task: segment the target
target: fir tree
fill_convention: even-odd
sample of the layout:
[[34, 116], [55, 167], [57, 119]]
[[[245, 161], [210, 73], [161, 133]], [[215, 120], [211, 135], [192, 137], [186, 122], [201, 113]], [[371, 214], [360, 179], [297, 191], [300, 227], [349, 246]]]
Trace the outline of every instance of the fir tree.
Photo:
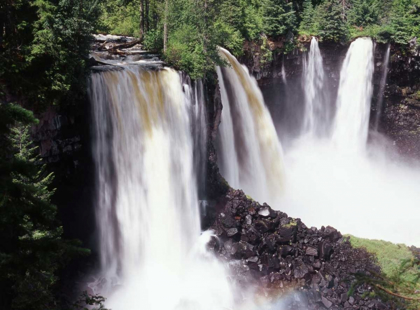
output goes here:
[[312, 2], [312, 0], [305, 0], [303, 4], [303, 8], [302, 19], [299, 30], [300, 32], [308, 34], [312, 34], [314, 31], [314, 8]]
[[327, 0], [323, 4], [318, 6], [316, 12], [316, 21], [318, 29], [319, 34], [324, 40], [337, 42], [344, 41], [347, 37], [347, 26], [342, 16], [342, 8], [340, 4], [335, 0]]
[[281, 36], [287, 34], [288, 31], [294, 31], [296, 26], [296, 13], [293, 9], [293, 2], [288, 3], [287, 1], [283, 0], [267, 0], [264, 6], [264, 25], [265, 33], [270, 36]]
[[360, 27], [364, 27], [378, 22], [380, 7], [379, 8], [380, 3], [375, 0], [352, 0], [350, 9], [347, 15], [348, 21], [350, 25]]
[[74, 255], [89, 252], [79, 247], [79, 242], [62, 240], [62, 228], [56, 218], [57, 208], [49, 202], [53, 192], [47, 188], [52, 179], [52, 175], [45, 172], [45, 166], [39, 165], [37, 161], [36, 148], [32, 148], [27, 126], [37, 122], [32, 113], [14, 104], [0, 104], [0, 137], [3, 147], [0, 154], [0, 308], [4, 310], [14, 309], [37, 310], [54, 309], [56, 306], [53, 289], [57, 279], [57, 270], [62, 266]]

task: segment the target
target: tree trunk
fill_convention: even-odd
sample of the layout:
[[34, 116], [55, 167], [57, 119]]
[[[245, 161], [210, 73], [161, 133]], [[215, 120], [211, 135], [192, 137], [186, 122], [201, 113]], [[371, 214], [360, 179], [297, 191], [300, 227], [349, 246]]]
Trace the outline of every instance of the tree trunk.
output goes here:
[[140, 0], [140, 39], [144, 39], [143, 38], [145, 32], [144, 31], [145, 22], [144, 17], [144, 0]]
[[207, 51], [207, 43], [208, 39], [207, 34], [207, 15], [208, 5], [207, 0], [205, 0], [204, 3], [204, 26], [203, 33], [204, 35], [203, 50], [205, 54]]
[[164, 51], [165, 53], [167, 49], [168, 33], [168, 22], [169, 0], [165, 0], [165, 6], [164, 23]]
[[145, 0], [145, 31], [148, 32], [149, 30], [149, 0]]

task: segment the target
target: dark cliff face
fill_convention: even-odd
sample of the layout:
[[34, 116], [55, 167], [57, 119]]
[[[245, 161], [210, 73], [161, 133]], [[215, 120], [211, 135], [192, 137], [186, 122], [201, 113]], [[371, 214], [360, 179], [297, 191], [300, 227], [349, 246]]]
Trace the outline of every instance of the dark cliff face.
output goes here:
[[387, 83], [385, 90], [384, 101], [384, 111], [381, 118], [380, 126], [380, 130], [390, 137], [401, 153], [411, 157], [420, 158], [420, 47], [403, 52], [397, 47], [392, 47], [389, 68]]
[[33, 128], [32, 133], [34, 141], [39, 145], [41, 156], [48, 165], [49, 170], [55, 173], [53, 186], [58, 189], [53, 197], [53, 203], [59, 206], [58, 211], [59, 218], [64, 227], [65, 238], [76, 238], [83, 241], [84, 245], [90, 247], [93, 242], [94, 222], [93, 202], [94, 196], [94, 173], [91, 152], [90, 123], [90, 106], [88, 98], [76, 105], [61, 107], [52, 107], [37, 116], [40, 121], [38, 125]]
[[[388, 45], [376, 43], [374, 56], [375, 68], [373, 80], [373, 91], [371, 117], [371, 127], [376, 128], [388, 138], [401, 154], [409, 157], [420, 158], [420, 47], [413, 41], [411, 46], [391, 45], [386, 83], [383, 94], [382, 109], [378, 104], [381, 92], [380, 85], [384, 73], [385, 57]], [[257, 79], [278, 130], [279, 135], [286, 147], [290, 138], [299, 133], [302, 118], [304, 97], [302, 79], [303, 58], [304, 52], [296, 50], [286, 55], [275, 55], [272, 61], [262, 64], [259, 57], [247, 50], [241, 60]], [[324, 67], [327, 78], [327, 87], [331, 98], [336, 98], [340, 75], [341, 66], [349, 46], [334, 43], [320, 42], [320, 48], [324, 63]], [[334, 110], [334, 99], [330, 103]], [[281, 74], [283, 65], [285, 74]], [[309, 48], [308, 43], [304, 47]]]

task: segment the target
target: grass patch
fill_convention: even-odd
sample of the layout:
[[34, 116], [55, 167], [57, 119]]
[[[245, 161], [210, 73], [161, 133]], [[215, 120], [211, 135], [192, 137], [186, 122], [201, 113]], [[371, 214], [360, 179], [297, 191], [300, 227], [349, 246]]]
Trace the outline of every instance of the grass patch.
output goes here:
[[[346, 235], [350, 237], [350, 242], [353, 247], [364, 248], [370, 253], [374, 254], [378, 261], [379, 266], [381, 267], [382, 271], [386, 276], [391, 277], [399, 270], [400, 266], [404, 261], [414, 259], [414, 255], [408, 248], [408, 247], [402, 244], [393, 244], [393, 243], [381, 240], [374, 240], [359, 238], [350, 235]], [[408, 280], [413, 280], [412, 276], [409, 273], [403, 276]]]
[[[376, 257], [378, 265], [380, 266], [382, 271], [381, 280], [373, 280], [372, 284], [379, 289], [380, 293], [384, 293], [384, 289], [397, 295], [406, 297], [404, 304], [405, 309], [420, 309], [420, 262], [405, 244], [395, 244], [381, 240], [373, 240], [360, 238], [349, 235], [345, 235], [351, 239], [349, 240], [353, 247], [358, 248], [365, 248], [367, 252], [371, 253]], [[409, 298], [414, 298], [419, 300], [409, 300]]]

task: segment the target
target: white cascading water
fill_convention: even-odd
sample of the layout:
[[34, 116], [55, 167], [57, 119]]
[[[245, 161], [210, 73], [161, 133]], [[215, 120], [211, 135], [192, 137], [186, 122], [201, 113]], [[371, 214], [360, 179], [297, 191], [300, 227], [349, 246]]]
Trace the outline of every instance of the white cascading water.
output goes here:
[[285, 67], [284, 60], [284, 56], [283, 54], [283, 58], [281, 70], [281, 74], [282, 80], [285, 85], [287, 85], [287, 79]]
[[204, 97], [204, 91], [203, 82], [199, 80], [192, 82], [189, 77], [185, 77], [183, 84], [187, 104], [191, 109], [192, 130], [193, 140], [194, 166], [197, 178], [197, 184], [199, 193], [203, 194], [205, 190], [204, 186], [206, 174], [206, 163], [207, 141], [207, 128], [206, 109]]
[[332, 225], [343, 232], [366, 238], [379, 239], [410, 245], [420, 245], [420, 214], [418, 204], [420, 200], [420, 168], [418, 164], [406, 164], [394, 154], [387, 155], [387, 142], [379, 141], [367, 146], [370, 107], [372, 90], [373, 56], [373, 44], [370, 38], [359, 38], [351, 44], [342, 67], [337, 102], [337, 109], [332, 138], [328, 140], [311, 137], [299, 139], [285, 155], [286, 177], [287, 182], [281, 208], [292, 216], [299, 217], [308, 225], [320, 226], [325, 225]]
[[373, 41], [369, 38], [359, 38], [351, 44], [341, 69], [340, 80], [337, 102], [337, 109], [333, 132], [333, 141], [341, 151], [357, 152], [361, 152], [365, 150], [368, 134], [370, 112], [372, 92], [372, 78], [374, 69], [373, 56]]
[[220, 56], [227, 61], [229, 67], [217, 68], [219, 82], [223, 106], [221, 122], [219, 129], [219, 162], [222, 174], [233, 188], [241, 189], [253, 198], [261, 202], [267, 201], [274, 205], [283, 186], [283, 161], [282, 149], [276, 133], [274, 125], [259, 88], [255, 79], [250, 76], [246, 68], [239, 63], [227, 50], [220, 48]]
[[390, 44], [388, 44], [384, 59], [382, 66], [382, 75], [380, 83], [379, 92], [377, 101], [376, 106], [376, 112], [374, 126], [374, 130], [378, 130], [381, 114], [382, 116], [383, 103], [383, 99], [388, 72], [389, 59], [390, 53]]
[[305, 111], [303, 125], [303, 130], [304, 134], [315, 135], [319, 136], [326, 133], [328, 121], [327, 119], [328, 115], [328, 105], [326, 105], [325, 86], [324, 88], [325, 76], [323, 66], [323, 62], [318, 43], [318, 42], [314, 36], [311, 41], [310, 48], [307, 57], [303, 57], [303, 85], [305, 97]]
[[[200, 236], [200, 226], [193, 154], [192, 114], [201, 115], [195, 106], [191, 114], [191, 103], [202, 106], [200, 85], [190, 94], [183, 92], [180, 75], [173, 69], [145, 70], [138, 66], [125, 66], [124, 69], [95, 73], [91, 75], [90, 95], [93, 108], [94, 128], [94, 156], [97, 173], [97, 215], [100, 246], [102, 279], [95, 289], [108, 298], [106, 307], [115, 310], [129, 310], [146, 309], [150, 310], [195, 309], [212, 310], [233, 308], [233, 295], [223, 267], [212, 255], [206, 252], [205, 245], [211, 236], [208, 231]], [[202, 116], [194, 118], [201, 122]], [[195, 124], [196, 129], [202, 126]]]

